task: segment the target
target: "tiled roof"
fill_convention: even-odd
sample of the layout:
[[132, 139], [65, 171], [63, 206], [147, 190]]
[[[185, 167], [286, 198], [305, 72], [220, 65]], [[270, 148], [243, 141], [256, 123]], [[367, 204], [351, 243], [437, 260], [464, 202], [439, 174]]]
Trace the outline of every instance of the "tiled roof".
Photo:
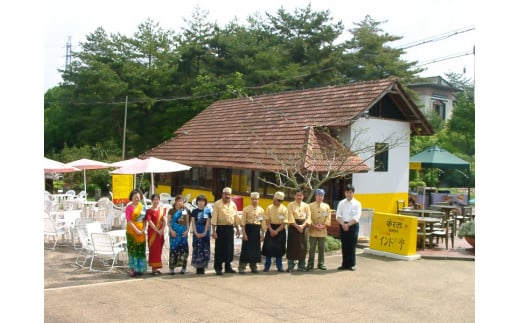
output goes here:
[[[314, 127], [341, 127], [346, 126], [363, 112], [367, 111], [386, 95], [391, 95], [406, 119], [410, 119], [428, 132], [432, 130], [422, 114], [404, 92], [395, 78], [337, 86], [333, 86], [243, 98], [218, 101], [208, 107], [176, 131], [174, 137], [144, 153], [142, 157], [155, 157], [178, 162], [195, 167], [210, 167], [265, 170], [280, 167], [280, 157], [287, 162], [293, 156], [302, 156], [304, 148], [307, 148], [305, 167], [318, 171], [326, 166], [326, 161], [318, 162], [317, 151], [323, 156], [331, 145], [339, 145], [321, 131], [316, 131]], [[366, 170], [366, 165], [359, 167], [360, 159], [354, 156], [348, 161], [357, 166], [356, 171]]]

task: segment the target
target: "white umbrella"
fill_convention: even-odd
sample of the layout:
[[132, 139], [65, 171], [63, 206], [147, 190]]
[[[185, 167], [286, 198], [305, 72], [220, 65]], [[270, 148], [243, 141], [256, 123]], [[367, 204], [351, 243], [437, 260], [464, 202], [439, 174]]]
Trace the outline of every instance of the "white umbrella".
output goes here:
[[150, 157], [146, 159], [137, 159], [132, 162], [128, 161], [124, 166], [118, 169], [111, 172], [111, 173], [116, 174], [132, 174], [151, 173], [151, 191], [150, 195], [154, 193], [154, 173], [164, 173], [184, 171], [191, 169], [191, 167], [183, 164], [171, 161], [160, 159], [154, 157]]
[[85, 196], [87, 195], [86, 182], [86, 170], [98, 169], [102, 169], [110, 167], [110, 164], [98, 161], [87, 159], [81, 159], [65, 164], [68, 166], [70, 166], [83, 170], [84, 178], [84, 186]]
[[110, 164], [110, 167], [118, 168], [134, 164], [135, 163], [141, 161], [141, 159], [137, 158], [131, 158], [133, 159], [124, 160], [116, 162]]
[[72, 172], [79, 171], [80, 169], [73, 167], [69, 166], [64, 163], [57, 161], [44, 157], [44, 172], [47, 173], [57, 173]]

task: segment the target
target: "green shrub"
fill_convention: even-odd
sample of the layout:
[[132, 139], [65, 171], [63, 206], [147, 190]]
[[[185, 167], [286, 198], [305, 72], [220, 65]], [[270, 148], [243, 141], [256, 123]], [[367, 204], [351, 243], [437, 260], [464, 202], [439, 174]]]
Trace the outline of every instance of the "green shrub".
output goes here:
[[475, 236], [475, 223], [474, 221], [470, 221], [462, 224], [458, 231], [457, 236], [462, 239], [465, 236]]
[[331, 236], [327, 236], [326, 238], [325, 247], [325, 252], [337, 250], [341, 249], [341, 241]]
[[416, 181], [411, 181], [409, 182], [409, 186], [411, 191], [415, 192], [417, 191], [417, 187], [421, 186], [424, 187], [426, 186], [426, 183], [424, 181], [418, 180]]
[[[341, 241], [331, 236], [326, 236], [325, 247], [325, 252], [327, 252], [341, 249]], [[309, 240], [307, 240], [307, 250], [309, 250]], [[316, 247], [316, 251], [317, 253], [317, 249]]]

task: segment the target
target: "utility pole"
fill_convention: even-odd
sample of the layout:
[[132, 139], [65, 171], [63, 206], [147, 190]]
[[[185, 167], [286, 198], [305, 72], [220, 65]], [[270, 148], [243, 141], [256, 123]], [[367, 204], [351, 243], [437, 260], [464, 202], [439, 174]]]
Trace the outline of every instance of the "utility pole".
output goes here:
[[70, 69], [71, 67], [71, 36], [68, 36], [68, 40], [66, 46], [66, 57], [65, 55], [66, 60], [65, 65], [65, 69]]
[[122, 154], [122, 160], [125, 160], [125, 148], [126, 130], [127, 112], [128, 96], [126, 96], [125, 103], [124, 123], [123, 137]]

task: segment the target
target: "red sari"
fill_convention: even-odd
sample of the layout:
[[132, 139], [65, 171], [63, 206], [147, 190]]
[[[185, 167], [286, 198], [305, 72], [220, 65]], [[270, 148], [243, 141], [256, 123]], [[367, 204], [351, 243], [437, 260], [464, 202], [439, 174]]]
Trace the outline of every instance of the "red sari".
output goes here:
[[[164, 242], [164, 235], [159, 235], [149, 224], [148, 229], [148, 240], [149, 258], [148, 263], [152, 268], [154, 270], [162, 268], [162, 254]], [[164, 208], [159, 208], [155, 210], [153, 209], [147, 209], [146, 214], [146, 220], [152, 222], [156, 226], [159, 231], [164, 232], [164, 215], [166, 212]]]

